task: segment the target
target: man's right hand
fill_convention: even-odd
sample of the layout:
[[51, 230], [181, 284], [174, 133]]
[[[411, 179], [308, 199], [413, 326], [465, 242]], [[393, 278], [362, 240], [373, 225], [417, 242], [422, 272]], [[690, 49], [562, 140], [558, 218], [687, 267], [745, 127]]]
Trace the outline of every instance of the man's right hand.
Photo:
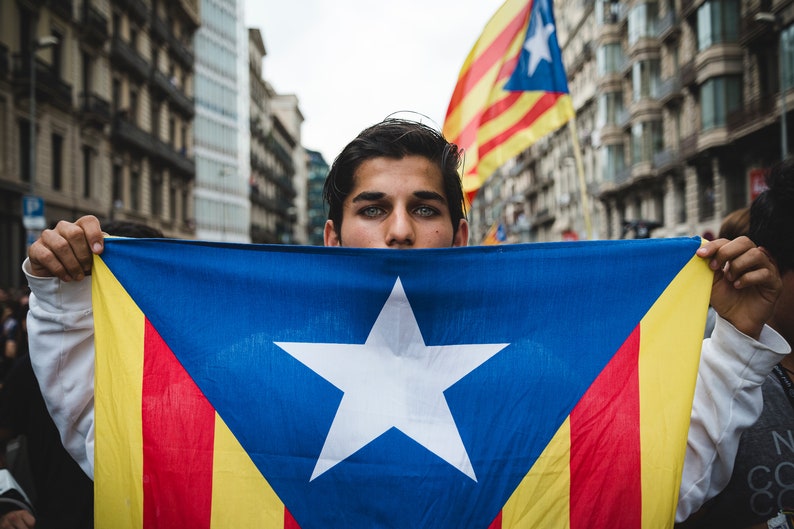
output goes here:
[[91, 215], [87, 215], [72, 223], [64, 221], [59, 221], [55, 228], [44, 230], [41, 235], [31, 246], [28, 253], [32, 275], [39, 277], [57, 277], [63, 281], [81, 280], [91, 272], [93, 254], [100, 254], [104, 247], [103, 234], [98, 219]]
[[0, 529], [31, 529], [35, 528], [35, 524], [36, 522], [34, 516], [26, 510], [19, 510], [15, 511], [12, 511], [0, 517]]

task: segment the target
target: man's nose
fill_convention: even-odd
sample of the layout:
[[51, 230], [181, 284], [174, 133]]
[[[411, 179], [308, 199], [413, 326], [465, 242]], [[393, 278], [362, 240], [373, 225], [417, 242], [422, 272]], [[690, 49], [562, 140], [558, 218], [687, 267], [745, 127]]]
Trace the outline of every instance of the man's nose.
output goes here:
[[409, 212], [400, 210], [401, 211], [393, 211], [388, 220], [389, 223], [387, 233], [387, 238], [386, 242], [389, 247], [394, 247], [398, 248], [414, 246], [415, 240], [415, 233], [413, 220]]

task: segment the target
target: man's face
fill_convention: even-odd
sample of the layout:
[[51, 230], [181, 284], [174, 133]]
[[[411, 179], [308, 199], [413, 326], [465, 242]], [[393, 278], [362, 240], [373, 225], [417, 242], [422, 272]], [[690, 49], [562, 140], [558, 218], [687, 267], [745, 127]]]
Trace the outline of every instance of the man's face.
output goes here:
[[468, 225], [465, 219], [461, 219], [457, 233], [453, 233], [450, 213], [439, 168], [423, 156], [407, 156], [401, 159], [379, 157], [364, 161], [353, 175], [353, 187], [343, 204], [341, 233], [337, 233], [332, 220], [326, 222], [324, 234], [324, 245], [369, 248], [434, 248], [466, 245], [468, 237]]

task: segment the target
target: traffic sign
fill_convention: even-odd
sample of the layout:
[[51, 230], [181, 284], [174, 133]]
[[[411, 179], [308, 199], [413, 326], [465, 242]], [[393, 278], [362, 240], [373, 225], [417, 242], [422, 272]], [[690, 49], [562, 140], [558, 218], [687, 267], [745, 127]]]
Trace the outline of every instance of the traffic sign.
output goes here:
[[44, 202], [43, 198], [38, 196], [27, 195], [23, 197], [23, 225], [25, 229], [32, 230], [40, 230], [46, 228], [46, 220], [44, 214]]

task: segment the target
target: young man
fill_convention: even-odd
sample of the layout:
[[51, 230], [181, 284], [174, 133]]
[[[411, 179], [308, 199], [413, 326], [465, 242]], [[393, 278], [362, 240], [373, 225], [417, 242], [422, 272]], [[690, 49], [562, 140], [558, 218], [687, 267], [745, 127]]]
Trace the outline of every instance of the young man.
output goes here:
[[[789, 349], [782, 339], [764, 325], [772, 311], [781, 287], [777, 269], [765, 253], [745, 237], [733, 241], [721, 240], [708, 243], [697, 251], [715, 272], [711, 303], [720, 315], [713, 338], [704, 342], [677, 516], [682, 520], [720, 490], [730, 475], [739, 434], [759, 416], [761, 404], [759, 387], [765, 376]], [[462, 154], [433, 129], [417, 123], [391, 119], [368, 128], [346, 146], [332, 166], [323, 192], [330, 208], [325, 230], [325, 245], [332, 246], [395, 248], [399, 249], [464, 246], [468, 238], [468, 225], [464, 215], [463, 193], [457, 171]], [[87, 215], [74, 223], [60, 222], [54, 230], [46, 230], [32, 246], [24, 266], [32, 291], [29, 329], [32, 355], [41, 386], [47, 388], [49, 408], [59, 425], [64, 443], [88, 474], [93, 475], [93, 332], [89, 282], [81, 280], [91, 271], [92, 255], [103, 251], [102, 231], [96, 218]], [[587, 274], [587, 264], [583, 262], [582, 273]]]

